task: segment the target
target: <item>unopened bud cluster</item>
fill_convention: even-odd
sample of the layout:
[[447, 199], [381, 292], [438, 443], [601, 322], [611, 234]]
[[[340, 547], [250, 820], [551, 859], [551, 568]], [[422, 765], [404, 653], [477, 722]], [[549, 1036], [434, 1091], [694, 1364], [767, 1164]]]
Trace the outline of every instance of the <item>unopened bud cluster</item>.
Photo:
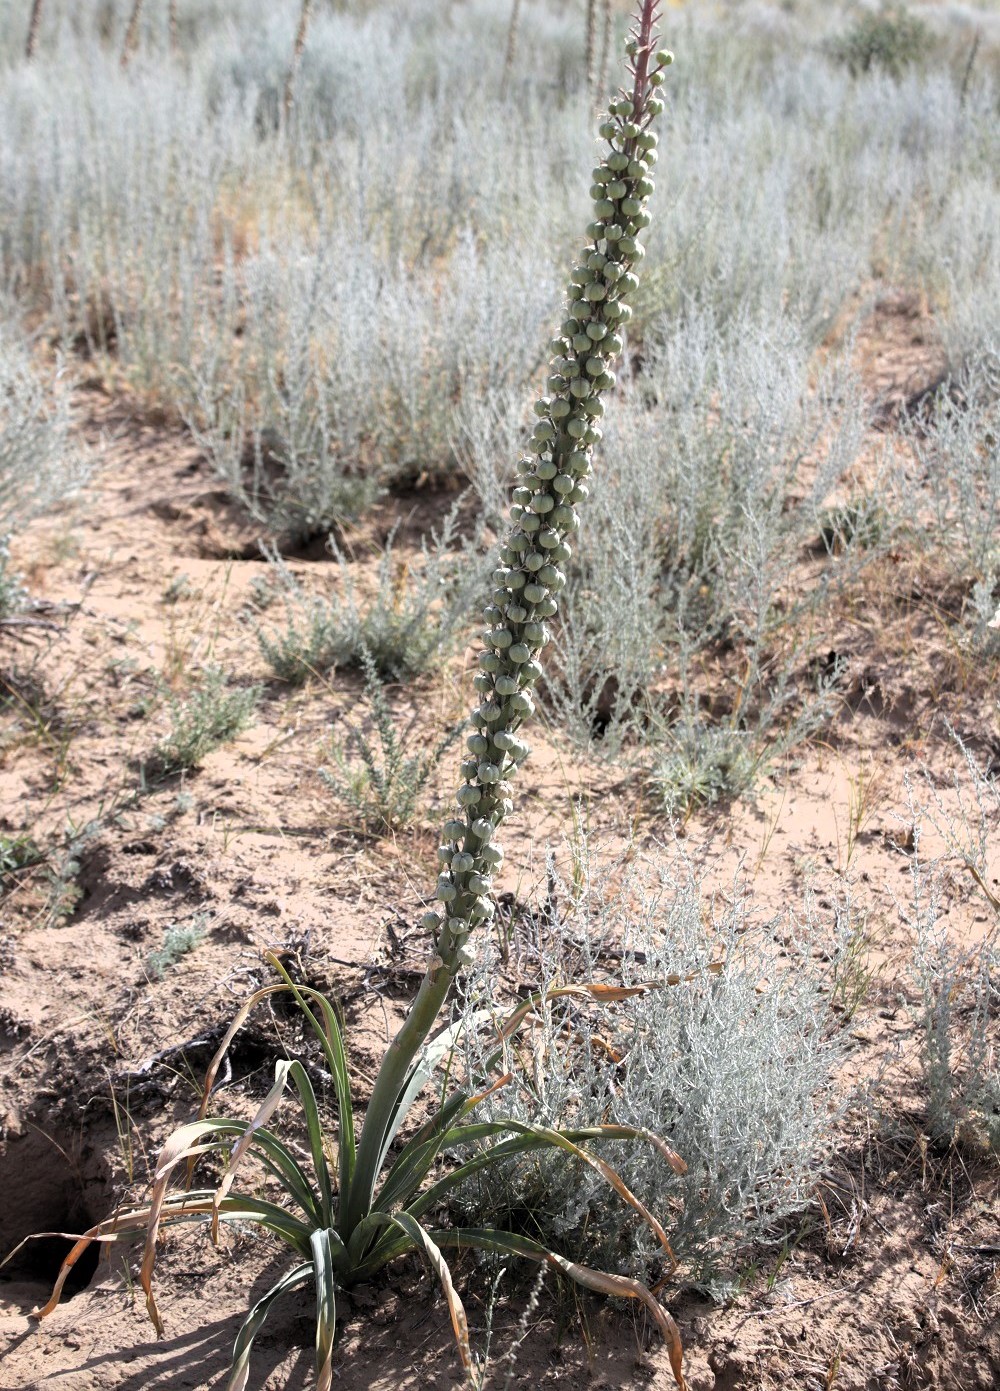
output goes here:
[[[637, 237], [650, 222], [645, 203], [652, 192], [657, 138], [648, 125], [664, 106], [654, 92], [673, 56], [664, 50], [648, 58], [633, 95], [613, 100], [599, 131], [609, 149], [593, 173], [594, 219], [587, 229], [590, 243], [571, 275], [567, 317], [553, 342], [547, 393], [535, 402], [536, 421], [528, 451], [520, 461], [491, 600], [484, 612], [485, 626], [475, 685], [481, 700], [472, 715], [456, 816], [445, 824], [439, 853], [438, 910], [424, 916], [446, 964], [456, 969], [465, 960], [465, 942], [472, 928], [492, 917], [491, 883], [504, 858], [494, 833], [512, 807], [512, 776], [530, 751], [517, 732], [535, 708], [532, 689], [542, 672], [537, 658], [548, 639], [578, 525], [577, 506], [588, 497], [592, 447], [602, 438], [603, 395], [615, 385], [614, 363], [622, 351], [622, 330], [633, 314], [629, 301], [638, 284], [634, 269], [644, 254]], [[634, 39], [628, 47], [635, 74], [637, 45]]]

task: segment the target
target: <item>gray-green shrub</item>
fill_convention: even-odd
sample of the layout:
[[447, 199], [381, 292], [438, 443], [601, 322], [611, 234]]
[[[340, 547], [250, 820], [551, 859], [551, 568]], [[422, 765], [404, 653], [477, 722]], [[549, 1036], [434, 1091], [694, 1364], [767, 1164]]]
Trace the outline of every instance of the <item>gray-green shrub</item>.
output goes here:
[[[697, 873], [679, 856], [665, 855], [657, 871], [647, 866], [626, 873], [616, 889], [589, 872], [575, 893], [555, 880], [556, 893], [536, 919], [530, 950], [533, 973], [540, 963], [547, 982], [601, 978], [601, 952], [609, 948], [623, 983], [682, 979], [595, 1013], [573, 998], [540, 1004], [535, 1034], [503, 1058], [515, 1079], [486, 1104], [496, 1113], [547, 1124], [592, 1124], [611, 1116], [665, 1134], [689, 1167], [682, 1178], [652, 1157], [609, 1145], [605, 1152], [630, 1187], [655, 1213], [671, 1212], [671, 1239], [684, 1281], [721, 1293], [750, 1249], [774, 1238], [789, 1215], [806, 1207], [833, 1140], [839, 1105], [834, 1101], [834, 1072], [843, 1051], [809, 946], [818, 928], [754, 922], [741, 889], [709, 925]], [[543, 1155], [510, 1162], [503, 1181], [491, 1173], [488, 1189], [470, 1185], [463, 1195], [467, 1217], [507, 1210], [574, 1249], [576, 1256], [646, 1269], [661, 1255], [640, 1233], [618, 1222], [592, 1176], [579, 1166], [571, 1181]], [[492, 1009], [496, 962], [486, 955], [469, 979], [462, 1010]]]

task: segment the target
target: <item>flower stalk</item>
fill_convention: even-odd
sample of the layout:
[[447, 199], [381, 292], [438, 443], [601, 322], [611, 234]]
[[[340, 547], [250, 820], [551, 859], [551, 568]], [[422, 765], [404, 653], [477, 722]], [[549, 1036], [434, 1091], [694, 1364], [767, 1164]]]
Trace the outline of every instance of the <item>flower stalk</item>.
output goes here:
[[519, 461], [508, 526], [501, 543], [491, 599], [486, 608], [475, 686], [480, 698], [472, 714], [455, 814], [445, 825], [439, 851], [438, 906], [422, 919], [433, 940], [432, 954], [415, 1002], [383, 1059], [367, 1112], [353, 1188], [340, 1229], [346, 1240], [368, 1208], [410, 1071], [458, 972], [470, 961], [469, 935], [493, 917], [492, 883], [505, 858], [496, 833], [513, 807], [513, 779], [530, 751], [519, 732], [536, 708], [532, 691], [542, 672], [539, 656], [548, 642], [579, 522], [578, 509], [588, 496], [593, 447], [600, 442], [605, 395], [616, 385], [614, 367], [623, 349], [622, 333], [633, 313], [629, 302], [638, 284], [635, 271], [644, 253], [638, 237], [651, 221], [645, 205], [652, 192], [658, 140], [651, 126], [664, 107], [657, 93], [673, 55], [656, 47], [657, 0], [644, 0], [626, 46], [632, 90], [616, 95], [599, 130], [607, 149], [592, 173], [593, 220], [587, 228], [588, 243], [569, 280], [566, 318], [553, 342], [546, 393], [535, 401], [536, 421], [528, 449]]

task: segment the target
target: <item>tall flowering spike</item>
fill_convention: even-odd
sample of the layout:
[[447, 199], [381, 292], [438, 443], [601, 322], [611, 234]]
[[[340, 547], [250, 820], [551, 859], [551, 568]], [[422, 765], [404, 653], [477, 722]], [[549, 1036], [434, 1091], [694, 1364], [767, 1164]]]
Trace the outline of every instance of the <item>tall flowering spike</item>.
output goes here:
[[578, 506], [587, 499], [593, 447], [600, 441], [605, 396], [615, 384], [615, 363], [622, 351], [622, 333], [632, 314], [630, 300], [638, 285], [635, 271], [644, 253], [638, 237], [651, 221], [645, 207], [652, 190], [657, 140], [651, 126], [664, 107], [657, 93], [673, 55], [655, 47], [656, 1], [645, 0], [626, 45], [633, 90], [614, 97], [599, 131], [608, 148], [592, 175], [594, 219], [587, 228], [588, 242], [571, 275], [567, 295], [567, 315], [552, 346], [546, 394], [535, 402], [536, 423], [526, 453], [521, 459], [490, 601], [484, 612], [483, 646], [474, 683], [481, 699], [472, 716], [455, 817], [446, 823], [439, 853], [438, 910], [425, 915], [424, 925], [434, 934], [439, 958], [451, 972], [463, 963], [470, 930], [492, 916], [491, 883], [504, 857], [495, 834], [512, 807], [512, 778], [529, 752], [518, 731], [535, 710], [532, 690], [542, 671], [538, 658], [549, 639], [578, 522]]

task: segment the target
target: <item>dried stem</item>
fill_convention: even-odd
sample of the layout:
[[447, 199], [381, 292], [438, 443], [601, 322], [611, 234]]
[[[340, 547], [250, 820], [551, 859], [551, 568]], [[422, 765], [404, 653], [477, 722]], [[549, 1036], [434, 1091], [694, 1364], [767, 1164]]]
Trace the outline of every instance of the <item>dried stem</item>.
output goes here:
[[513, 4], [508, 32], [500, 94], [501, 98], [506, 98], [516, 53], [518, 39], [521, 5], [521, 0], [513, 0]]
[[30, 16], [25, 51], [25, 61], [31, 61], [35, 55], [43, 6], [43, 0], [33, 0]]
[[139, 33], [143, 4], [143, 0], [134, 0], [133, 6], [124, 38], [120, 61], [120, 65], [123, 70], [127, 68], [132, 57], [138, 47]]
[[283, 110], [286, 123], [289, 118], [294, 104], [295, 85], [307, 37], [314, 0], [302, 0], [291, 60], [285, 82], [283, 102]]

